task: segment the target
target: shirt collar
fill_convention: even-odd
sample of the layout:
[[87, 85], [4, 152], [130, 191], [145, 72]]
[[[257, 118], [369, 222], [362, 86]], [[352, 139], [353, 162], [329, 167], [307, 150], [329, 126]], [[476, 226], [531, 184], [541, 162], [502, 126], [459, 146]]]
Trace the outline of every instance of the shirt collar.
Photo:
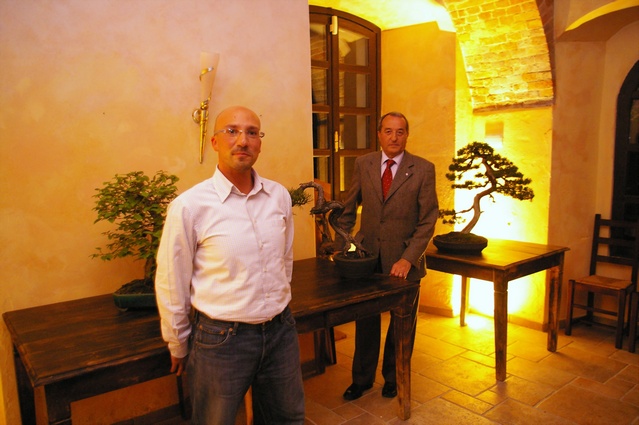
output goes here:
[[[240, 194], [239, 190], [225, 177], [223, 173], [219, 171], [219, 167], [216, 166], [216, 169], [212, 178], [215, 189], [223, 202], [233, 193]], [[251, 171], [253, 175], [254, 185], [248, 195], [251, 196], [263, 190], [266, 194], [270, 194], [256, 170], [252, 169]]]
[[[399, 165], [401, 162], [403, 158], [405, 151], [403, 151], [398, 155], [393, 158], [392, 158], [395, 163], [399, 168]], [[384, 165], [387, 160], [390, 159], [382, 150], [382, 157], [381, 164]]]

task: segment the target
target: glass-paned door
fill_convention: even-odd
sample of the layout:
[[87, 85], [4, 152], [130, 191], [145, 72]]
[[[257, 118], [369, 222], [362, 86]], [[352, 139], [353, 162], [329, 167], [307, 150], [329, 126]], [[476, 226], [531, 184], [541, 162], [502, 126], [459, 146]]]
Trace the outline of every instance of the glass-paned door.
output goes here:
[[379, 49], [380, 33], [379, 28], [368, 22], [349, 14], [330, 9], [310, 6], [311, 75], [312, 81], [313, 121], [314, 177], [317, 182], [323, 185], [328, 198], [343, 200], [349, 188], [355, 159], [359, 156], [377, 149], [375, 126], [379, 115]]

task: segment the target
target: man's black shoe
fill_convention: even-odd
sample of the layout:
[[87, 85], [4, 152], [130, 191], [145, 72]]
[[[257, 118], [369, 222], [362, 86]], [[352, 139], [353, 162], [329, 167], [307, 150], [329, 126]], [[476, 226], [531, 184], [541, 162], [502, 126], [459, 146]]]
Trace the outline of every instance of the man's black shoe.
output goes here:
[[386, 382], [382, 390], [382, 396], [386, 398], [393, 398], [397, 396], [397, 387], [395, 383], [392, 383]]
[[365, 385], [351, 384], [347, 389], [343, 395], [343, 398], [350, 401], [355, 400], [361, 397], [364, 391], [372, 388], [372, 384]]

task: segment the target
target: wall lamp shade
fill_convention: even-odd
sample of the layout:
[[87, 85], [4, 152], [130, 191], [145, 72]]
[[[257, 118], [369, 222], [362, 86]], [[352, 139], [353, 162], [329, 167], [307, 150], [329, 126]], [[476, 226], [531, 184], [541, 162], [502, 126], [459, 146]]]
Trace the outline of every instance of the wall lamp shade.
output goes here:
[[219, 62], [219, 54], [215, 53], [201, 52], [200, 57], [200, 73], [199, 77], [201, 85], [201, 93], [200, 98], [201, 100], [200, 107], [194, 110], [192, 116], [194, 121], [200, 125], [199, 158], [199, 163], [203, 163], [203, 152], [206, 141], [209, 103], [211, 98], [212, 89]]

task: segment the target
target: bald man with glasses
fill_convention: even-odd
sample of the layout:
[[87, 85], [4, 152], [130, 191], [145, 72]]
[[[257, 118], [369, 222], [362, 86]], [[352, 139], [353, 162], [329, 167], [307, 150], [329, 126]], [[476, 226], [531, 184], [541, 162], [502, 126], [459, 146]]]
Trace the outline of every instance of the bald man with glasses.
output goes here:
[[212, 145], [218, 156], [218, 164], [213, 176], [179, 195], [169, 206], [157, 258], [156, 290], [163, 338], [168, 342], [172, 362], [171, 370], [179, 375], [187, 373], [193, 410], [192, 424], [233, 425], [241, 402], [248, 389], [252, 387], [254, 424], [304, 424], [304, 395], [297, 333], [294, 319], [289, 308], [293, 259], [293, 223], [291, 199], [287, 189], [280, 184], [262, 177], [253, 168], [261, 151], [261, 122], [256, 113], [246, 107], [236, 106], [223, 110], [216, 119]]

